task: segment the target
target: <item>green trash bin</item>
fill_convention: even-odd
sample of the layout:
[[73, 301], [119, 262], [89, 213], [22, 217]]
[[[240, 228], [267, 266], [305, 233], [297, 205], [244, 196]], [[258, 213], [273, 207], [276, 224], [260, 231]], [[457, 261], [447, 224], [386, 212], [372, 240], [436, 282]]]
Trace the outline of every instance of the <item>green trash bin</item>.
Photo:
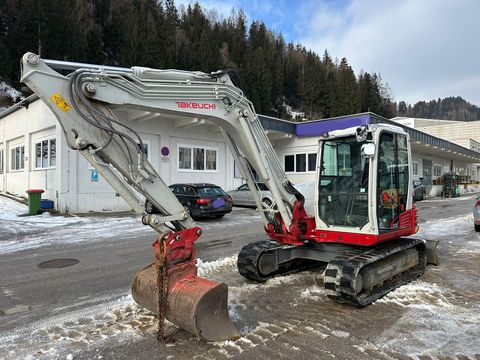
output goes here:
[[28, 194], [28, 204], [29, 210], [28, 214], [31, 215], [37, 215], [39, 212], [41, 208], [41, 197], [44, 190], [36, 189], [30, 189], [25, 192]]

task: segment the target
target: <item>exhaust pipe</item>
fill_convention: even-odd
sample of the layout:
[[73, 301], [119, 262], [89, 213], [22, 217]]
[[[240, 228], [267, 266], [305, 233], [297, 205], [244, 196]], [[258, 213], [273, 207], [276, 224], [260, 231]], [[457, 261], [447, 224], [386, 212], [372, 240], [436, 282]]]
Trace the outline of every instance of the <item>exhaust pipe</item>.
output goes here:
[[[219, 283], [196, 276], [196, 266], [190, 263], [176, 267], [168, 277], [168, 299], [166, 317], [169, 321], [190, 333], [206, 341], [218, 341], [238, 339], [241, 335], [230, 320], [228, 312], [228, 286], [223, 283]], [[154, 313], [158, 315], [158, 299], [157, 276], [155, 264], [151, 264], [138, 272], [132, 284], [132, 296], [136, 303]]]

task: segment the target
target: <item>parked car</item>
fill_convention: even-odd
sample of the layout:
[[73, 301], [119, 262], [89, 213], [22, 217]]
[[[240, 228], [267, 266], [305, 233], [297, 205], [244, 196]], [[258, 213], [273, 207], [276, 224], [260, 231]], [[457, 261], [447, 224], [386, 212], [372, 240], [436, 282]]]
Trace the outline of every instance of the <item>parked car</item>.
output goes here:
[[[180, 202], [190, 213], [193, 218], [206, 217], [215, 217], [220, 218], [232, 211], [232, 198], [220, 187], [216, 185], [207, 183], [189, 183], [187, 184], [175, 184], [168, 186], [172, 191]], [[147, 213], [158, 213], [158, 211], [148, 199], [145, 204], [145, 209]]]
[[[255, 202], [254, 199], [253, 194], [250, 190], [248, 184], [244, 184], [231, 191], [227, 192], [228, 195], [232, 197], [233, 205], [238, 206], [236, 205], [245, 206], [255, 206]], [[273, 202], [273, 198], [271, 193], [265, 183], [261, 182], [256, 182], [257, 191], [260, 191], [261, 200], [268, 205], [271, 205]]]
[[474, 223], [474, 227], [476, 232], [480, 232], [480, 196], [477, 196], [475, 199], [475, 203], [473, 207], [473, 213]]
[[[233, 201], [233, 205], [251, 206], [255, 206], [253, 195], [249, 188], [247, 184], [245, 184], [231, 191], [226, 193], [231, 196]], [[305, 208], [308, 215], [313, 215], [314, 182], [307, 183], [303, 183], [294, 185], [294, 187], [304, 195], [305, 199]], [[273, 197], [271, 193], [265, 183], [261, 182], [257, 182], [256, 184], [258, 192], [260, 190], [261, 199], [265, 204], [270, 205], [273, 203]]]
[[424, 200], [426, 196], [426, 189], [421, 180], [414, 180], [413, 183], [413, 198], [415, 201], [418, 200]]

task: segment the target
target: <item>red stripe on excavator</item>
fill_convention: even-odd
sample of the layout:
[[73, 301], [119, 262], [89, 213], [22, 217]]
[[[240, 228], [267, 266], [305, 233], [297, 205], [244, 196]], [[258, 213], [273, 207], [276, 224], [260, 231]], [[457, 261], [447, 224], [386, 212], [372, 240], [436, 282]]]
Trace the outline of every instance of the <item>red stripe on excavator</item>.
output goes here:
[[312, 240], [318, 242], [330, 242], [348, 244], [352, 245], [371, 246], [390, 240], [396, 239], [402, 236], [406, 236], [410, 235], [414, 232], [412, 228], [401, 229], [387, 232], [379, 235], [352, 233], [337, 231], [328, 231], [316, 229], [311, 231], [309, 235], [304, 237], [305, 240]]
[[[306, 216], [302, 217], [303, 209], [294, 207], [293, 214], [301, 215], [299, 218], [292, 220], [292, 225], [289, 232], [282, 234], [276, 233], [274, 227], [270, 224], [264, 228], [271, 239], [281, 244], [302, 245], [305, 240], [322, 243], [323, 242], [349, 244], [349, 245], [372, 246], [387, 241], [399, 238], [399, 237], [413, 235], [416, 231], [416, 209], [415, 207], [402, 213], [399, 218], [400, 229], [392, 230], [378, 235], [374, 234], [365, 234], [352, 232], [332, 231], [315, 228], [315, 218]], [[301, 231], [302, 228], [306, 230]]]

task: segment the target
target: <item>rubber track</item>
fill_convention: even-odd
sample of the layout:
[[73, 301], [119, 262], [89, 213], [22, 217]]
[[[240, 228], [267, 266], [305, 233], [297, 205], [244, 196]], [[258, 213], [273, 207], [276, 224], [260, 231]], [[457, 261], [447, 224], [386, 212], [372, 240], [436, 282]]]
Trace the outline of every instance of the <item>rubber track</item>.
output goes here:
[[[324, 274], [324, 286], [328, 296], [338, 302], [347, 303], [358, 306], [366, 306], [395, 289], [421, 276], [425, 271], [427, 263], [427, 255], [425, 243], [421, 240], [408, 238], [401, 238], [361, 251], [357, 248], [352, 250], [349, 255], [346, 253], [341, 255], [329, 262]], [[355, 290], [356, 286], [356, 279], [358, 274], [362, 268], [370, 264], [383, 260], [388, 256], [415, 247], [419, 253], [419, 261], [418, 265], [368, 290], [364, 290], [357, 294]]]
[[257, 264], [260, 257], [265, 251], [284, 247], [284, 245], [280, 245], [274, 241], [267, 240], [263, 240], [248, 244], [243, 247], [238, 255], [237, 262], [237, 267], [240, 274], [246, 278], [258, 282], [264, 282], [271, 278], [278, 276], [282, 276], [306, 270], [319, 265], [311, 262], [305, 263], [306, 265], [302, 266], [300, 261], [300, 266], [292, 268], [289, 264], [283, 269], [281, 268], [278, 270], [267, 275], [259, 274]]

